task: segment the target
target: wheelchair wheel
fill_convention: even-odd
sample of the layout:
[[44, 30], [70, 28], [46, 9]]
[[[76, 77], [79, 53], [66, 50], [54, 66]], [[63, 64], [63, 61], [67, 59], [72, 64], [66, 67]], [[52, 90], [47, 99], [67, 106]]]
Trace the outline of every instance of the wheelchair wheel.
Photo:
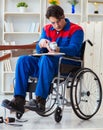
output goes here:
[[55, 111], [54, 117], [56, 122], [59, 123], [61, 121], [62, 117], [62, 109], [59, 107], [57, 107], [57, 109]]
[[71, 85], [70, 94], [70, 96], [72, 107], [76, 115], [80, 118], [85, 120], [89, 119], [95, 115], [99, 109], [101, 104], [102, 98], [102, 89], [100, 81], [97, 75], [90, 69], [86, 68], [83, 68], [81, 69], [77, 72], [73, 78]]
[[19, 119], [24, 115], [18, 112], [16, 112], [16, 118]]

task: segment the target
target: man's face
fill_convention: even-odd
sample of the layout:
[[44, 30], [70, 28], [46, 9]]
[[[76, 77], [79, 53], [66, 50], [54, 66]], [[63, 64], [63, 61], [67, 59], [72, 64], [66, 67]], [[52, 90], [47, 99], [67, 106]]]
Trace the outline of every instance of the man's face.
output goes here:
[[56, 19], [55, 17], [50, 17], [49, 20], [54, 28], [58, 31], [61, 31], [64, 27], [66, 23], [65, 19], [64, 18], [64, 17], [60, 19]]

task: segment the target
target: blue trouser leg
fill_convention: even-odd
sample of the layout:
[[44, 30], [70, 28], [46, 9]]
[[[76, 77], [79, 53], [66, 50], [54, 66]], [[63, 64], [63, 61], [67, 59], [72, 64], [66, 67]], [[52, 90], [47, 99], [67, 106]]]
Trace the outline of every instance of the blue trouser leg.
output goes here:
[[29, 76], [31, 76], [35, 73], [36, 78], [38, 74], [38, 63], [39, 59], [35, 57], [29, 56], [21, 56], [18, 60], [16, 65], [15, 76], [15, 80], [16, 78], [15, 83], [14, 92], [14, 96], [19, 95], [23, 96], [24, 98], [26, 95], [26, 93], [28, 85], [28, 80]]
[[58, 59], [57, 57], [47, 56], [43, 56], [40, 58], [39, 65], [39, 73], [38, 82], [36, 88], [35, 94], [38, 96], [40, 96], [44, 98], [47, 98], [50, 88], [51, 82], [53, 78], [57, 73], [58, 67]]
[[14, 92], [14, 96], [16, 95], [20, 95], [25, 97], [26, 96], [26, 92], [28, 85], [28, 80], [29, 76], [35, 75], [33, 76], [38, 77], [38, 82], [36, 87], [36, 91], [35, 92], [36, 96], [40, 96], [44, 98], [47, 98], [50, 87], [51, 82], [53, 78], [57, 73], [58, 67], [58, 58], [56, 57], [47, 56], [43, 56], [39, 58], [30, 56], [21, 56], [18, 60], [16, 66], [16, 76], [15, 74], [16, 79]]

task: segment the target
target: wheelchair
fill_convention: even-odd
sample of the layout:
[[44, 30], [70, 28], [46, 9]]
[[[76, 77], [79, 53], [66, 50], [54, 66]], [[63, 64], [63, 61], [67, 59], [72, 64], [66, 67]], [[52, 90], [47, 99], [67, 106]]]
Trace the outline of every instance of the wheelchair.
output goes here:
[[[46, 108], [45, 112], [36, 112], [41, 116], [46, 117], [51, 115], [54, 114], [54, 118], [56, 122], [60, 122], [62, 118], [63, 114], [63, 111], [65, 106], [69, 107], [71, 106], [74, 111], [74, 112], [80, 119], [87, 120], [93, 117], [98, 111], [101, 105], [102, 97], [102, 87], [99, 79], [95, 72], [94, 73], [91, 69], [87, 68], [84, 67], [84, 55], [86, 44], [89, 43], [92, 47], [93, 45], [90, 40], [85, 40], [82, 45], [81, 52], [82, 54], [80, 58], [74, 57], [68, 57], [64, 56], [60, 57], [59, 61], [58, 74], [52, 81], [50, 89], [49, 95], [46, 101]], [[33, 95], [32, 95], [35, 91], [37, 80], [36, 78], [30, 77], [30, 79], [28, 82], [28, 88], [27, 92], [29, 93], [29, 99], [33, 99]], [[70, 65], [62, 63], [62, 60], [73, 61], [78, 62], [82, 65], [78, 66], [74, 65]], [[67, 94], [70, 95], [69, 100], [66, 96], [66, 90], [68, 89], [70, 93]], [[19, 119], [20, 119], [22, 115], [20, 113], [16, 113], [16, 117]]]

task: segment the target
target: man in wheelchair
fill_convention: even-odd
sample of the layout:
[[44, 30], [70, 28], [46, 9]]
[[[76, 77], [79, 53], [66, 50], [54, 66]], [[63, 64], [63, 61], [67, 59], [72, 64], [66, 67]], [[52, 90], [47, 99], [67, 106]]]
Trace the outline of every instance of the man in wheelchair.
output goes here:
[[[51, 56], [44, 55], [39, 57], [37, 56], [30, 56], [26, 55], [24, 56], [20, 56], [16, 64], [15, 77], [14, 97], [11, 101], [7, 99], [3, 100], [2, 105], [7, 108], [10, 109], [17, 111], [21, 113], [24, 113], [24, 106], [29, 109], [42, 112], [45, 111], [46, 98], [47, 98], [49, 93], [50, 87], [50, 85], [54, 76], [57, 75], [59, 58], [61, 57], [61, 55]], [[39, 40], [36, 46], [36, 49], [37, 53], [59, 52], [65, 53], [65, 55], [72, 56], [80, 57], [80, 52], [83, 41], [84, 36], [84, 32], [80, 26], [69, 21], [64, 15], [64, 11], [60, 6], [56, 5], [53, 5], [48, 7], [46, 14], [46, 18], [50, 21], [50, 24], [45, 25], [43, 29]], [[35, 99], [30, 100], [25, 106], [26, 91], [27, 93], [28, 84], [28, 80], [30, 76], [36, 77], [38, 80], [35, 91], [36, 99]], [[55, 41], [57, 43], [57, 47], [53, 51], [49, 45], [50, 41], [53, 45]]]

